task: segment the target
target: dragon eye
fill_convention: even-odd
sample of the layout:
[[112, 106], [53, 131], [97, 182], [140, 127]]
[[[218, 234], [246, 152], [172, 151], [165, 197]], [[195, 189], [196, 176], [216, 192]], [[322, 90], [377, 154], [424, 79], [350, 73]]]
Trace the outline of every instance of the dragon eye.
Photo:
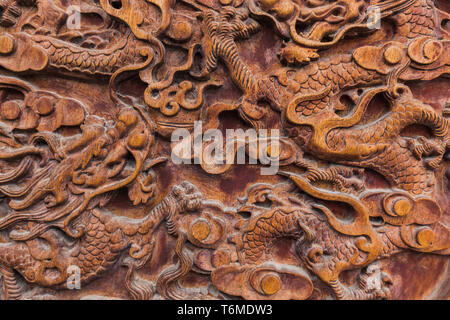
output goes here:
[[122, 1], [120, 0], [109, 0], [110, 5], [115, 9], [121, 9], [122, 7]]

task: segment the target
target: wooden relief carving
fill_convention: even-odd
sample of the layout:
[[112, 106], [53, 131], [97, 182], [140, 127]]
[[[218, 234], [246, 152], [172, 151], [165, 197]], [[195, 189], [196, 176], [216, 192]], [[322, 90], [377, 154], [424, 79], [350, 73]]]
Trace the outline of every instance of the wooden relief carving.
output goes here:
[[[447, 0], [0, 0], [0, 250], [2, 299], [235, 299], [449, 299], [450, 209], [450, 80], [450, 6]], [[223, 142], [228, 148], [222, 153], [209, 151]], [[231, 129], [246, 135], [227, 136]]]

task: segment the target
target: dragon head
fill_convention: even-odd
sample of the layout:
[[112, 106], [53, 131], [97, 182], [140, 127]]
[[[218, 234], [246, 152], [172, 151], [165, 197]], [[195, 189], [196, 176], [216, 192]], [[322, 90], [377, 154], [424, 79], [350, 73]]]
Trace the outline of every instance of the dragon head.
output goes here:
[[[72, 231], [72, 221], [84, 212], [97, 206], [105, 206], [117, 189], [128, 188], [129, 199], [136, 204], [146, 202], [155, 195], [154, 177], [151, 167], [165, 159], [153, 157], [150, 153], [153, 142], [153, 124], [140, 112], [138, 107], [126, 107], [121, 109], [112, 122], [89, 113], [83, 105], [76, 101], [38, 91], [15, 80], [4, 80], [3, 88], [10, 91], [12, 86], [20, 88], [25, 97], [23, 101], [14, 96], [10, 100], [0, 101], [2, 108], [17, 109], [17, 119], [10, 120], [3, 118], [0, 126], [10, 138], [1, 140], [1, 160], [4, 170], [0, 178], [0, 192], [7, 201], [6, 206], [7, 210], [0, 219], [0, 230], [10, 230], [10, 238], [17, 240], [27, 240], [35, 237], [52, 227], [60, 228], [72, 236], [81, 235], [80, 230]], [[51, 114], [56, 114], [54, 121], [60, 121], [60, 127], [46, 125]], [[29, 119], [37, 119], [31, 127]], [[25, 124], [22, 120], [22, 115], [29, 120]], [[20, 225], [20, 231], [15, 227]]]

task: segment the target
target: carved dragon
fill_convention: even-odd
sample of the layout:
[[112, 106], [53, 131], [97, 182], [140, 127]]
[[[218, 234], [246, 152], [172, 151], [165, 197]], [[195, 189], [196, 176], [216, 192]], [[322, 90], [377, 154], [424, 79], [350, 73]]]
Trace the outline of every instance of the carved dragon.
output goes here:
[[[450, 18], [430, 0], [297, 0], [223, 1], [101, 0], [91, 6], [81, 5], [81, 14], [94, 14], [101, 18], [100, 26], [75, 31], [65, 28], [70, 18], [66, 2], [35, 0], [0, 0], [0, 66], [25, 77], [53, 70], [66, 75], [107, 76], [112, 113], [108, 120], [92, 112], [81, 101], [36, 87], [22, 80], [2, 76], [0, 83], [0, 192], [2, 201], [0, 219], [0, 267], [6, 299], [29, 298], [20, 281], [55, 289], [68, 288], [70, 266], [79, 267], [82, 285], [97, 278], [118, 263], [128, 267], [124, 286], [134, 299], [152, 299], [158, 294], [167, 299], [185, 298], [187, 289], [181, 291], [179, 281], [192, 272], [209, 275], [211, 284], [221, 292], [220, 297], [239, 296], [250, 299], [311, 299], [315, 280], [306, 269], [330, 286], [338, 300], [389, 298], [391, 278], [380, 271], [380, 287], [370, 286], [379, 260], [406, 250], [449, 255], [450, 231], [435, 193], [440, 181], [436, 178], [450, 146], [448, 112], [442, 112], [414, 97], [407, 81], [435, 79], [449, 73], [449, 34], [442, 23]], [[157, 205], [153, 202], [157, 190], [154, 166], [166, 160], [155, 147], [157, 138], [167, 137], [174, 128], [190, 125], [177, 120], [207, 120], [206, 129], [219, 127], [219, 113], [237, 109], [241, 118], [256, 129], [281, 128], [283, 132], [280, 165], [287, 167], [280, 174], [295, 182], [274, 185], [257, 183], [248, 187], [246, 196], [236, 207], [228, 208], [214, 201], [204, 200], [201, 191], [188, 181], [172, 187]], [[262, 73], [257, 72], [240, 57], [239, 41], [248, 40], [261, 32], [263, 20], [283, 39], [278, 60]], [[156, 242], [155, 233], [162, 231], [172, 236], [177, 263], [165, 266], [152, 282], [138, 276], [136, 271], [151, 261]], [[207, 87], [223, 85], [221, 62], [242, 94], [237, 102], [207, 105], [212, 99], [203, 99]], [[119, 216], [108, 207], [116, 192], [126, 190], [133, 205], [152, 203], [152, 207], [142, 219]], [[141, 98], [149, 107], [146, 111], [138, 101], [119, 92], [119, 76], [132, 71], [147, 87]], [[390, 188], [365, 190], [361, 167], [379, 172], [390, 183]], [[326, 50], [358, 34], [364, 44], [338, 54]], [[358, 286], [347, 286], [339, 279], [343, 271], [363, 268]], [[411, 124], [429, 127], [430, 136], [410, 137], [401, 135]], [[277, 257], [276, 242], [291, 239], [294, 257]], [[370, 120], [366, 118], [371, 105], [383, 101], [387, 111]], [[204, 171], [220, 175], [231, 167], [209, 168], [202, 164]], [[347, 204], [350, 210], [334, 210], [333, 203]], [[318, 165], [319, 159], [327, 161], [328, 168]], [[301, 175], [295, 166], [307, 169]], [[314, 156], [314, 161], [307, 160], [304, 155]]]
[[[3, 118], [1, 158], [2, 166], [0, 191], [7, 210], [0, 220], [0, 229], [8, 233], [8, 241], [0, 244], [0, 264], [5, 282], [6, 297], [13, 299], [22, 298], [14, 273], [20, 273], [28, 282], [47, 287], [65, 287], [70, 265], [80, 267], [82, 283], [95, 278], [118, 261], [124, 251], [129, 250], [127, 286], [134, 298], [143, 298], [153, 294], [153, 286], [140, 287], [138, 278], [134, 279], [134, 270], [142, 266], [151, 256], [153, 248], [153, 232], [163, 221], [167, 222], [170, 233], [176, 236], [178, 231], [175, 221], [177, 215], [187, 210], [195, 210], [201, 206], [201, 195], [194, 186], [187, 182], [173, 188], [171, 192], [142, 219], [124, 219], [113, 214], [104, 208], [119, 188], [128, 188], [129, 197], [136, 204], [148, 202], [155, 194], [155, 178], [151, 168], [166, 159], [153, 157], [151, 149], [154, 142], [152, 122], [141, 113], [139, 107], [121, 109], [115, 121], [108, 121], [89, 114], [84, 106], [77, 101], [36, 90], [29, 84], [9, 78], [2, 78], [2, 115], [10, 115], [8, 119]], [[61, 135], [57, 130], [69, 126], [79, 126], [81, 132], [66, 136]], [[167, 285], [178, 278], [172, 271], [166, 278], [163, 273], [158, 281]], [[23, 101], [14, 99], [13, 91], [20, 91], [24, 96]], [[135, 159], [133, 164], [126, 161], [127, 157]], [[66, 119], [63, 113], [70, 113], [72, 118]], [[37, 119], [30, 123], [33, 116]], [[56, 120], [60, 126], [54, 126]], [[177, 252], [182, 256], [181, 248]]]
[[[115, 21], [111, 21], [110, 17], [98, 7], [83, 4], [80, 8], [80, 14], [95, 14], [102, 18], [102, 23], [86, 30], [75, 31], [69, 30], [66, 26], [73, 18], [68, 15], [68, 8], [51, 1], [14, 1], [8, 4], [9, 8], [14, 7], [19, 17], [22, 11], [20, 7], [27, 6], [23, 9], [32, 6], [37, 7], [37, 12], [27, 17], [25, 21], [18, 21], [18, 16], [8, 25], [10, 32], [3, 33], [1, 37], [4, 44], [3, 52], [4, 56], [0, 60], [1, 66], [15, 72], [34, 71], [41, 71], [45, 69], [52, 69], [57, 71], [76, 72], [92, 75], [111, 76], [120, 69], [144, 63], [148, 58], [152, 60], [150, 54], [133, 34]], [[20, 61], [20, 55], [26, 55], [30, 57], [29, 61]], [[52, 26], [55, 30], [47, 29]]]
[[[210, 10], [203, 12], [206, 37], [204, 74], [208, 74], [216, 67], [218, 58], [222, 59], [230, 71], [232, 78], [245, 94], [238, 104], [241, 116], [257, 128], [264, 126], [264, 117], [268, 111], [257, 105], [261, 101], [267, 101], [274, 110], [281, 112], [283, 124], [290, 136], [308, 152], [323, 159], [372, 169], [379, 172], [392, 184], [414, 193], [429, 192], [434, 185], [433, 174], [429, 170], [438, 166], [448, 145], [448, 121], [431, 107], [414, 98], [406, 86], [397, 85], [398, 80], [411, 80], [417, 77], [413, 67], [425, 63], [411, 50], [426, 40], [436, 46], [436, 52], [430, 64], [434, 63], [436, 71], [430, 73], [433, 78], [448, 72], [448, 59], [444, 53], [449, 41], [420, 37], [429, 35], [429, 22], [444, 14], [425, 1], [392, 1], [381, 7], [383, 19], [407, 7], [407, 11], [394, 18], [401, 30], [395, 40], [400, 40], [407, 23], [409, 29], [414, 30], [414, 40], [408, 47], [396, 41], [386, 44], [377, 51], [374, 47], [357, 49], [352, 55], [341, 55], [331, 60], [314, 62], [298, 70], [290, 68], [276, 70], [275, 76], [254, 75], [240, 58], [234, 41], [243, 37], [247, 37], [258, 30], [256, 22], [248, 17], [246, 10], [227, 7], [220, 13]], [[377, 94], [385, 93], [390, 102], [389, 112], [371, 123], [357, 128], [346, 129], [359, 124], [369, 104]], [[420, 124], [431, 128], [435, 138], [431, 141], [418, 141], [396, 138], [403, 129], [412, 124]], [[335, 112], [346, 108], [339, 100], [343, 93], [356, 87], [353, 93], [355, 107], [345, 116], [340, 116]], [[363, 57], [366, 49], [384, 56], [385, 61], [377, 61], [381, 66], [376, 70]], [[376, 86], [384, 83], [385, 86], [365, 91], [361, 88]], [[422, 162], [422, 155], [435, 156]], [[389, 159], [404, 159], [392, 165]], [[428, 150], [427, 155], [416, 151], [424, 148]], [[441, 30], [445, 40], [449, 38], [446, 31]], [[315, 38], [314, 42], [320, 48], [320, 41]]]
[[[260, 264], [271, 257], [273, 242], [280, 238], [290, 238], [294, 240], [298, 256], [308, 268], [323, 281], [330, 285], [338, 299], [365, 299], [388, 298], [390, 294], [389, 286], [393, 282], [387, 274], [383, 274], [382, 285], [377, 288], [364, 287], [364, 275], [360, 283], [360, 287], [347, 287], [340, 282], [339, 277], [342, 271], [357, 268], [365, 268], [379, 259], [387, 258], [404, 250], [414, 250], [446, 255], [450, 247], [448, 242], [449, 230], [440, 221], [440, 208], [430, 199], [423, 198], [415, 199], [408, 197], [406, 193], [381, 194], [369, 192], [360, 196], [361, 204], [354, 208], [358, 216], [368, 220], [369, 216], [381, 215], [385, 223], [373, 222], [368, 223], [369, 229], [370, 245], [355, 233], [358, 218], [354, 218], [355, 224], [349, 224], [353, 230], [344, 230], [344, 222], [336, 222], [335, 214], [326, 206], [295, 194], [295, 187], [286, 183], [278, 185], [256, 184], [249, 188], [237, 211], [250, 213], [250, 217], [246, 223], [242, 225], [240, 233], [235, 237], [242, 264]], [[350, 196], [333, 197], [333, 193], [322, 191], [309, 185], [305, 190], [324, 199], [342, 201], [354, 206], [355, 202]], [[406, 228], [415, 229], [417, 239], [412, 242], [400, 236]], [[294, 181], [303, 187], [308, 184], [304, 178], [292, 175]], [[401, 202], [411, 204], [411, 210], [403, 212], [400, 205]], [[435, 214], [430, 215], [430, 211], [423, 209], [428, 205], [432, 205]], [[414, 220], [419, 226], [408, 225]], [[404, 218], [395, 220], [394, 216]]]

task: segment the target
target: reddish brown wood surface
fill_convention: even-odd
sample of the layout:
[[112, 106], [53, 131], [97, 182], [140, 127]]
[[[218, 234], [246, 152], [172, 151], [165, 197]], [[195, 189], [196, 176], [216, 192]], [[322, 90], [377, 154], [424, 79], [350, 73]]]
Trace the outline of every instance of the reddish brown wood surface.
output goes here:
[[[267, 299], [449, 299], [450, 207], [450, 119], [450, 4], [444, 0], [1, 0], [0, 5], [0, 269], [3, 299]], [[173, 158], [182, 145], [171, 138], [182, 128], [194, 139], [210, 130], [223, 133], [223, 140], [234, 145], [241, 142], [225, 138], [226, 129], [255, 130], [257, 149], [250, 139], [243, 142], [246, 164], [237, 164], [238, 155], [232, 152], [230, 164], [210, 163], [205, 155], [211, 142], [204, 139], [197, 145], [204, 154], [188, 153], [180, 165]], [[248, 163], [254, 150], [277, 162], [278, 170], [268, 175], [262, 174], [267, 162]], [[279, 148], [261, 133], [277, 129]], [[194, 130], [195, 123], [202, 123], [201, 131]]]

